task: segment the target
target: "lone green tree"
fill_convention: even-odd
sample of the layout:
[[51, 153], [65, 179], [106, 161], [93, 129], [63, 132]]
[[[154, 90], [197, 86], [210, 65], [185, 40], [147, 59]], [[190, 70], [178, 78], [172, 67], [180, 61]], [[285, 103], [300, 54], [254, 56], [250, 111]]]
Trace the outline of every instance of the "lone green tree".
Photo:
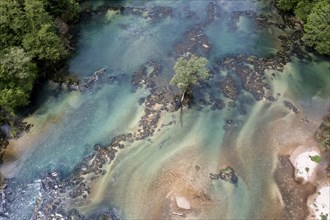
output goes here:
[[182, 92], [181, 104], [184, 99], [186, 93], [190, 91], [192, 86], [198, 84], [199, 81], [207, 79], [209, 77], [209, 73], [205, 65], [209, 62], [206, 58], [202, 57], [198, 57], [194, 55], [193, 55], [188, 59], [186, 59], [182, 57], [178, 58], [175, 64], [174, 68], [175, 74], [171, 80], [169, 84], [176, 85]]

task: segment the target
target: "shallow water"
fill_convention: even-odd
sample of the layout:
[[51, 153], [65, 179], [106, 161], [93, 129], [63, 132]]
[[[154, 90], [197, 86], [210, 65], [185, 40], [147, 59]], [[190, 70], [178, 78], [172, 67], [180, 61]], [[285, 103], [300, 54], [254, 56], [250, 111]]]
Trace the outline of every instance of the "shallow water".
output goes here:
[[[268, 93], [277, 99], [273, 102], [263, 100], [255, 101], [250, 93], [242, 90], [234, 107], [229, 107], [230, 100], [219, 93], [220, 85], [217, 80], [226, 73], [218, 72], [210, 81], [210, 88], [204, 93], [193, 91], [196, 97], [215, 95], [225, 101], [225, 109], [213, 111], [208, 105], [201, 109], [196, 106], [183, 110], [182, 125], [180, 121], [180, 112], [163, 112], [156, 132], [151, 137], [125, 145], [111, 164], [105, 165], [106, 174], [92, 182], [90, 194], [84, 202], [65, 204], [67, 209], [76, 208], [87, 217], [102, 212], [115, 210], [117, 217], [126, 218], [179, 218], [178, 213], [188, 219], [217, 218], [227, 219], [281, 217], [282, 212], [281, 199], [272, 173], [276, 165], [276, 155], [279, 149], [293, 143], [302, 142], [313, 133], [328, 110], [330, 89], [329, 61], [315, 56], [308, 62], [295, 58], [284, 66], [284, 72], [266, 70], [266, 80], [270, 87]], [[253, 16], [241, 12], [265, 13], [261, 3], [253, 1], [215, 1], [216, 9], [214, 20], [206, 25], [208, 1], [198, 0], [194, 1], [127, 1], [124, 5], [151, 10], [155, 7], [171, 7], [172, 15], [151, 19], [146, 12], [141, 15], [119, 14], [110, 17], [105, 12], [81, 24], [77, 53], [69, 63], [70, 72], [82, 80], [102, 68], [106, 68], [106, 73], [85, 92], [59, 92], [53, 84], [46, 85], [38, 108], [26, 121], [35, 125], [30, 132], [10, 143], [7, 158], [1, 168], [1, 173], [8, 178], [13, 178], [23, 185], [32, 184], [50, 171], [60, 171], [63, 177], [69, 176], [77, 164], [86, 156], [92, 154], [95, 144], [107, 145], [117, 135], [136, 131], [145, 106], [138, 103], [151, 92], [144, 88], [133, 89], [131, 83], [132, 74], [142, 65], [151, 60], [159, 62], [162, 68], [158, 81], [158, 85], [167, 85], [173, 73], [172, 67], [176, 56], [175, 48], [178, 43], [186, 40], [183, 35], [197, 24], [204, 24], [202, 31], [209, 40], [211, 49], [205, 55], [213, 64], [217, 59], [242, 54], [254, 55], [265, 58], [276, 53], [279, 43], [273, 35], [271, 29], [259, 29]], [[221, 180], [210, 180], [209, 173], [216, 173], [228, 165], [234, 168], [239, 178], [237, 186]], [[16, 205], [11, 206], [11, 220], [20, 216], [32, 216], [37, 189], [32, 189], [28, 205], [23, 209], [15, 209]], [[181, 195], [190, 202], [191, 210], [181, 210], [176, 207], [174, 199]], [[283, 106], [283, 101], [291, 101], [301, 112], [297, 116]], [[226, 120], [233, 120], [229, 129], [225, 130]], [[107, 83], [108, 77], [118, 77], [115, 82]], [[175, 124], [165, 127], [160, 126], [174, 120]], [[309, 124], [299, 122], [302, 118], [310, 120]], [[247, 114], [241, 114], [240, 108], [244, 108]], [[277, 77], [270, 76], [274, 71]]]

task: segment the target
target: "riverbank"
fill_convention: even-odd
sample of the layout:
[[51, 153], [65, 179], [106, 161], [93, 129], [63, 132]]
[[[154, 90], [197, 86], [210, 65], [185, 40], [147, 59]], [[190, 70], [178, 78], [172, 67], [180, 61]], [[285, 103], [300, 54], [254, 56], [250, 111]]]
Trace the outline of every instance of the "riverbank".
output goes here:
[[[320, 130], [319, 126], [316, 125], [321, 123], [320, 127], [324, 129], [323, 124], [327, 123], [328, 117], [319, 118], [317, 123], [309, 121], [308, 123], [311, 127], [310, 132], [302, 133], [299, 124], [304, 124], [305, 122], [296, 122], [295, 129], [300, 131], [296, 131], [291, 135], [292, 139], [289, 139], [280, 145], [279, 152], [279, 160], [275, 177], [282, 192], [282, 199], [284, 203], [288, 205], [291, 214], [287, 217], [301, 216], [298, 218], [311, 219], [323, 219], [327, 216], [329, 216], [329, 207], [328, 205], [330, 200], [329, 185], [329, 179], [330, 177], [328, 167], [327, 169], [330, 159], [329, 152], [324, 150], [316, 137]], [[286, 178], [280, 177], [279, 172], [285, 172], [288, 174]], [[322, 139], [328, 143], [329, 139]], [[289, 198], [286, 194], [292, 195]], [[284, 167], [288, 170], [282, 169]], [[290, 124], [295, 124], [291, 122]]]

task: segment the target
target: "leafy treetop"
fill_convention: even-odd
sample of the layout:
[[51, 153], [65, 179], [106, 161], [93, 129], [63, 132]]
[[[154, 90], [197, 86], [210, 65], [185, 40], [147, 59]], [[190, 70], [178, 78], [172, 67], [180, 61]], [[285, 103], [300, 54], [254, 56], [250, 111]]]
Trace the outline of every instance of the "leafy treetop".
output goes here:
[[37, 68], [35, 64], [31, 62], [31, 58], [22, 48], [16, 47], [12, 47], [6, 51], [6, 53], [0, 56], [0, 106], [9, 112], [13, 112], [14, 108], [18, 106], [26, 105], [29, 101], [29, 94], [32, 89], [34, 80], [36, 79], [37, 73]]
[[300, 18], [304, 24], [304, 34], [303, 38], [307, 46], [314, 47], [317, 52], [324, 55], [330, 55], [330, 1], [328, 0], [276, 0], [276, 4], [278, 8], [284, 11], [293, 12], [296, 16]]
[[47, 75], [48, 77], [52, 77], [57, 69], [68, 54], [68, 50], [66, 46], [68, 42], [67, 36], [61, 35], [58, 29], [60, 27], [57, 21], [72, 22], [77, 21], [79, 14], [79, 7], [78, 0], [0, 0], [0, 123], [6, 123], [12, 120], [7, 117], [8, 113], [13, 114], [16, 108], [28, 104], [31, 91], [38, 77]]
[[314, 47], [321, 54], [326, 54], [330, 55], [330, 2], [327, 0], [322, 0], [315, 4], [307, 18], [307, 22], [304, 28], [305, 33], [303, 38], [307, 46]]
[[170, 84], [175, 85], [184, 93], [185, 93], [189, 90], [192, 85], [196, 85], [197, 84], [199, 80], [204, 80], [208, 78], [209, 76], [208, 69], [207, 71], [206, 65], [208, 62], [207, 58], [202, 57], [198, 57], [194, 55], [192, 55], [188, 60], [183, 58], [183, 57], [178, 58], [174, 66], [175, 74], [172, 79], [171, 78]]

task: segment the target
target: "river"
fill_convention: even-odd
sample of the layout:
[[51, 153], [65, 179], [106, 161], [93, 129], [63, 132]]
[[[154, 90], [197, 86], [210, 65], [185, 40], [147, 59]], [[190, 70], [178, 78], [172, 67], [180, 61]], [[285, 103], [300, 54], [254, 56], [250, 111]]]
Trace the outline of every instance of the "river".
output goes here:
[[[287, 148], [304, 143], [311, 137], [329, 110], [330, 81], [329, 77], [330, 61], [302, 49], [298, 54], [284, 47], [289, 41], [282, 42], [278, 36], [291, 36], [293, 29], [283, 29], [273, 24], [284, 23], [268, 2], [250, 0], [240, 1], [219, 0], [214, 1], [204, 0], [178, 1], [169, 0], [121, 1], [125, 9], [118, 11], [107, 9], [85, 19], [79, 26], [79, 36], [76, 53], [69, 61], [69, 72], [82, 81], [92, 76], [95, 71], [105, 68], [105, 72], [85, 90], [75, 91], [60, 89], [58, 84], [48, 82], [39, 94], [36, 110], [24, 120], [33, 125], [32, 129], [16, 140], [11, 140], [0, 171], [8, 180], [8, 186], [12, 185], [13, 200], [7, 204], [8, 219], [25, 219], [36, 218], [35, 210], [46, 210], [39, 203], [54, 195], [45, 193], [43, 180], [50, 172], [58, 172], [63, 183], [75, 176], [82, 160], [95, 154], [94, 145], [108, 146], [117, 135], [132, 133], [134, 137], [124, 143], [124, 149], [116, 148], [115, 158], [102, 166], [103, 174], [88, 182], [89, 191], [84, 197], [71, 199], [67, 192], [63, 193], [56, 214], [63, 215], [74, 209], [87, 218], [94, 219], [101, 213], [112, 213], [112, 218], [125, 219], [233, 219], [280, 218], [285, 211], [280, 191], [273, 176], [277, 165], [277, 156]], [[206, 57], [209, 61], [208, 67], [213, 74], [207, 82], [193, 89], [194, 100], [189, 108], [184, 108], [181, 116], [179, 111], [157, 111], [157, 105], [152, 105], [159, 118], [152, 132], [145, 138], [138, 138], [141, 118], [146, 114], [146, 98], [158, 88], [164, 88], [172, 94], [179, 94], [177, 88], [168, 85], [174, 73], [173, 68], [177, 57], [191, 53]], [[137, 87], [131, 83], [140, 67], [146, 66], [147, 77], [156, 68], [150, 61], [160, 66], [159, 73], [151, 79], [154, 85]], [[210, 173], [217, 173], [226, 166], [233, 167], [238, 178], [237, 185], [221, 180], [210, 180]], [[223, 92], [224, 81], [229, 75], [234, 82], [235, 96], [231, 97]], [[286, 59], [272, 68], [268, 61], [277, 59], [284, 50]], [[178, 208], [177, 201], [181, 196], [189, 203], [190, 209]], [[85, 2], [85, 7], [100, 7], [104, 1]], [[244, 76], [245, 71], [254, 72], [248, 77]], [[290, 110], [284, 103], [290, 103], [294, 108]], [[258, 83], [253, 84], [245, 81], [254, 80]]]

